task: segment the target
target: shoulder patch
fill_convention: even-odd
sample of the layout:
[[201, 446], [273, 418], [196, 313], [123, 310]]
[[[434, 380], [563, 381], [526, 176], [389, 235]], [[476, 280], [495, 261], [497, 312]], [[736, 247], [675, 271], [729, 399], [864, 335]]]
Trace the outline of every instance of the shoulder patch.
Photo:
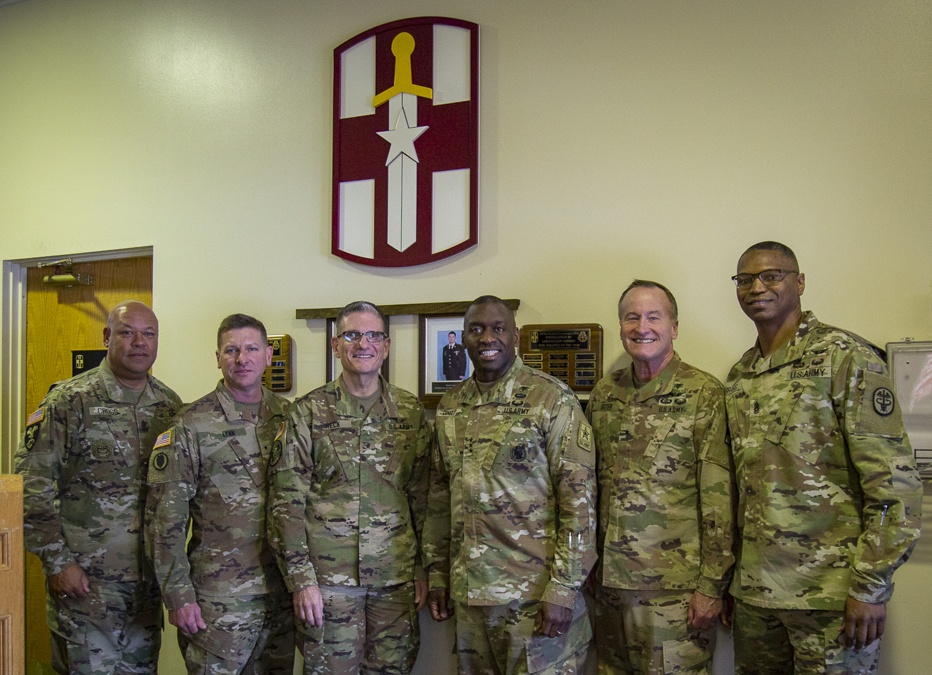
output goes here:
[[37, 422], [27, 427], [24, 434], [23, 444], [26, 450], [28, 451], [32, 449], [36, 442], [38, 433], [41, 425]]
[[168, 457], [165, 451], [158, 451], [152, 455], [151, 468], [156, 471], [164, 471], [168, 465]]
[[39, 423], [44, 420], [45, 414], [45, 407], [40, 407], [35, 411], [27, 418], [26, 425], [31, 426]]
[[173, 436], [173, 430], [169, 429], [161, 434], [157, 437], [154, 444], [153, 449], [158, 449], [158, 448], [167, 446], [171, 444]]
[[862, 435], [901, 438], [905, 435], [901, 417], [897, 409], [896, 399], [889, 378], [884, 374], [876, 373], [871, 370], [865, 370], [860, 411], [855, 432]]
[[591, 451], [591, 427], [587, 424], [580, 424], [577, 436], [577, 443], [579, 447], [587, 451]]
[[271, 449], [269, 457], [269, 464], [274, 467], [279, 463], [283, 455], [283, 444], [279, 437], [276, 437]]
[[279, 441], [283, 435], [285, 431], [286, 425], [287, 424], [283, 421], [275, 437], [274, 438], [275, 441]]
[[880, 416], [885, 417], [891, 414], [895, 407], [895, 400], [892, 391], [886, 387], [876, 387], [873, 392], [872, 399], [875, 412]]

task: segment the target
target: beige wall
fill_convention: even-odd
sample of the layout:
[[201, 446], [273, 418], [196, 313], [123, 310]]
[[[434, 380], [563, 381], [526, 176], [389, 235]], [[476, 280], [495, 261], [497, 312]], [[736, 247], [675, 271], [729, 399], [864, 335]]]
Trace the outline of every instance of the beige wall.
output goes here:
[[[932, 338], [932, 122], [932, 2], [920, 1], [649, 2], [641, 0], [568, 2], [517, 0], [211, 1], [30, 0], [0, 9], [0, 257], [5, 260], [151, 245], [155, 252], [154, 305], [162, 320], [162, 346], [155, 373], [190, 400], [214, 385], [213, 333], [220, 318], [235, 310], [259, 315], [273, 332], [291, 333], [297, 343], [297, 394], [324, 381], [324, 322], [294, 320], [295, 308], [337, 306], [358, 297], [388, 303], [468, 299], [484, 292], [522, 299], [519, 323], [597, 321], [607, 329], [606, 365], [617, 365], [622, 351], [615, 335], [614, 301], [633, 276], [658, 279], [672, 287], [681, 304], [680, 354], [720, 377], [754, 338], [753, 328], [736, 306], [729, 276], [742, 249], [760, 239], [778, 238], [796, 249], [809, 283], [804, 301], [823, 318], [879, 342]], [[346, 39], [382, 22], [418, 15], [449, 15], [481, 24], [481, 202], [479, 246], [455, 259], [409, 270], [380, 270], [358, 267], [329, 255], [332, 49]], [[932, 656], [928, 640], [930, 555], [901, 572], [884, 662], [886, 673], [920, 673]], [[416, 318], [393, 320], [392, 380], [416, 389]]]

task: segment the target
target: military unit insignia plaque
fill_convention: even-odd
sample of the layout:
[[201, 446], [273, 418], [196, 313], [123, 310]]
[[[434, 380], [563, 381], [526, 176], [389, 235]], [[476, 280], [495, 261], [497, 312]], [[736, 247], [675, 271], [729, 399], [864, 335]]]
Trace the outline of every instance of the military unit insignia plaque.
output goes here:
[[357, 263], [385, 267], [413, 266], [444, 259], [475, 246], [478, 239], [478, 24], [449, 18], [421, 17], [388, 23], [363, 32], [339, 46], [334, 53], [332, 235], [332, 254]]

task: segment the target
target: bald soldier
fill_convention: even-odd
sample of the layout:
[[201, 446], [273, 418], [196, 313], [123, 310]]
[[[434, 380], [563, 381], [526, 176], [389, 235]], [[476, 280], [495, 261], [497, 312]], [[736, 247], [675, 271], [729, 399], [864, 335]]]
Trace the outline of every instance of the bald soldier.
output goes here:
[[736, 600], [734, 612], [735, 661], [737, 673], [862, 673], [875, 672], [895, 570], [909, 557], [919, 533], [922, 488], [891, 380], [875, 347], [852, 333], [820, 322], [812, 313], [800, 309], [806, 280], [793, 251], [783, 244], [769, 241], [752, 245], [739, 259], [734, 280], [741, 309], [755, 324], [759, 339], [731, 370], [726, 385], [726, 405], [738, 482], [740, 542], [731, 592]]
[[338, 315], [331, 345], [344, 370], [335, 380], [296, 400], [291, 410], [284, 456], [274, 459], [270, 471], [270, 539], [289, 588], [303, 641], [304, 672], [344, 675], [363, 673], [410, 673], [420, 644], [417, 611], [426, 604], [427, 584], [418, 545], [425, 520], [431, 436], [424, 408], [414, 395], [389, 383], [379, 374], [390, 348], [384, 313], [373, 303], [358, 301], [346, 305]]
[[48, 582], [47, 616], [51, 633], [53, 666], [58, 673], [156, 673], [160, 643], [161, 615], [158, 587], [143, 555], [142, 536], [146, 468], [153, 443], [182, 404], [177, 395], [149, 373], [158, 351], [158, 320], [149, 307], [138, 301], [125, 301], [114, 308], [102, 333], [108, 356], [98, 367], [56, 385], [27, 420], [27, 430], [15, 456], [16, 472], [24, 476], [24, 531], [27, 548], [39, 557]]
[[622, 293], [618, 306], [621, 341], [633, 364], [602, 379], [592, 392], [587, 410], [595, 438], [599, 484], [598, 582], [596, 593], [596, 641], [600, 672], [660, 675], [669, 672], [711, 673], [715, 631], [733, 565], [734, 520], [733, 513], [734, 479], [726, 433], [723, 387], [714, 377], [682, 361], [673, 346], [678, 334], [677, 302], [667, 287], [653, 281], [636, 280]]
[[[155, 443], [148, 473], [150, 489], [147, 505], [146, 546], [160, 584], [170, 623], [178, 628], [178, 641], [189, 673], [207, 673], [215, 675], [292, 673], [294, 661], [294, 629], [291, 601], [266, 540], [266, 473], [271, 456], [280, 456], [288, 401], [262, 386], [262, 375], [271, 362], [272, 351], [263, 322], [242, 313], [225, 317], [218, 328], [216, 360], [223, 377], [213, 391], [185, 408]], [[186, 544], [190, 523], [190, 542]]]
[[434, 620], [456, 619], [456, 642], [461, 673], [583, 673], [592, 632], [581, 587], [595, 560], [595, 476], [590, 427], [572, 391], [558, 380], [527, 366], [515, 354], [518, 332], [512, 310], [498, 297], [484, 295], [471, 303], [464, 317], [464, 343], [474, 368], [473, 375], [443, 396], [438, 408], [428, 516], [424, 545], [430, 583], [430, 609]]

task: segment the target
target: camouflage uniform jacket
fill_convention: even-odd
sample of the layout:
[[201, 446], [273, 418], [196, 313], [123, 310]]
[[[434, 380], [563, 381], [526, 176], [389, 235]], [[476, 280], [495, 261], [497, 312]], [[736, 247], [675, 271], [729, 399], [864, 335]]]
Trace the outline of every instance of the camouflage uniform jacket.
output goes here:
[[507, 373], [487, 392], [481, 392], [473, 376], [445, 394], [438, 408], [428, 521], [425, 536], [425, 559], [429, 566], [431, 589], [448, 588], [452, 599], [459, 604], [492, 606], [539, 600], [572, 608], [578, 591], [595, 561], [594, 503], [596, 487], [590, 427], [573, 393], [558, 380], [524, 365], [518, 357]]
[[842, 610], [847, 596], [868, 603], [886, 602], [893, 593], [892, 574], [908, 557], [919, 534], [922, 487], [886, 369], [869, 344], [847, 332], [818, 322], [811, 312], [806, 312], [794, 337], [766, 359], [755, 344], [732, 369], [726, 387], [726, 404], [739, 492], [738, 521], [741, 539], [731, 593], [749, 604], [771, 608]]
[[425, 578], [418, 548], [426, 512], [431, 430], [423, 407], [415, 396], [381, 379], [381, 395], [366, 415], [361, 412], [339, 377], [294, 402], [289, 418], [284, 457], [270, 469], [270, 540], [290, 591], [317, 584], [340, 586], [389, 586]]
[[[147, 506], [146, 545], [168, 609], [177, 609], [202, 597], [256, 596], [285, 590], [265, 537], [266, 523], [267, 465], [275, 444], [281, 444], [288, 401], [263, 387], [258, 421], [244, 418], [243, 404], [235, 402], [221, 380], [214, 391], [185, 408], [156, 442], [150, 461], [148, 479], [150, 488]], [[189, 521], [191, 525], [191, 538], [185, 551]]]
[[602, 585], [615, 588], [646, 590], [696, 589], [711, 597], [721, 597], [727, 588], [734, 559], [732, 548], [735, 536], [733, 507], [734, 479], [726, 433], [723, 387], [713, 376], [684, 363], [677, 356], [650, 382], [637, 388], [631, 367], [617, 371], [600, 381], [591, 394], [586, 413], [593, 426], [599, 483], [599, 553]]
[[55, 575], [76, 562], [92, 581], [133, 582], [153, 578], [143, 556], [143, 514], [145, 503], [145, 472], [154, 439], [164, 430], [182, 403], [176, 394], [151, 375], [137, 404], [134, 391], [127, 395], [105, 360], [101, 365], [55, 386], [28, 420], [26, 432], [16, 454], [16, 471], [24, 476], [24, 529], [27, 548], [41, 559], [45, 575]]

